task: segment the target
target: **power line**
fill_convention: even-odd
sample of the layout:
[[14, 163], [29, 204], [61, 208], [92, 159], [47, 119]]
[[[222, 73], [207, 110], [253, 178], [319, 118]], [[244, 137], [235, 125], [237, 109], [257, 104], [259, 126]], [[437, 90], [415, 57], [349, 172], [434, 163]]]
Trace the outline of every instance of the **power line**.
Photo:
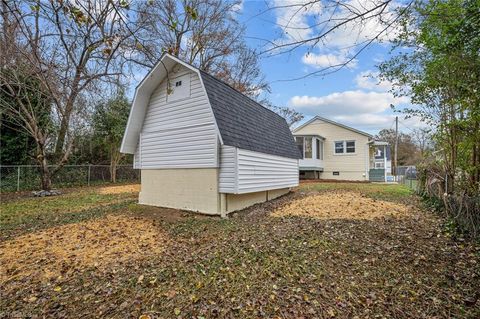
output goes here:
[[415, 132], [413, 131], [415, 130], [409, 127], [405, 124], [400, 121], [398, 122], [405, 128], [411, 132]]

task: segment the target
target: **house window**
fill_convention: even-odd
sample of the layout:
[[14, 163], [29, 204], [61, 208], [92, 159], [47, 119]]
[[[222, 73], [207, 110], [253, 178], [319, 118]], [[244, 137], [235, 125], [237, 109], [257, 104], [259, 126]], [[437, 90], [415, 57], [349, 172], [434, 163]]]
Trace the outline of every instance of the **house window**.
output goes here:
[[346, 153], [355, 153], [355, 141], [346, 141]]
[[302, 137], [295, 137], [296, 144], [301, 154], [302, 158], [304, 157], [304, 150], [303, 152], [304, 148], [303, 146], [304, 142], [304, 138]]
[[312, 137], [305, 137], [305, 141], [304, 146], [305, 144], [304, 158], [308, 158], [311, 159], [312, 157]]
[[318, 139], [316, 139], [316, 159], [323, 160], [323, 142], [322, 142]]
[[385, 162], [375, 162], [375, 168], [377, 169], [381, 169], [385, 168], [384, 163]]
[[335, 144], [335, 154], [343, 154], [344, 152], [344, 141], [336, 141]]
[[355, 153], [355, 141], [335, 141], [335, 154], [344, 154], [346, 153], [351, 154]]

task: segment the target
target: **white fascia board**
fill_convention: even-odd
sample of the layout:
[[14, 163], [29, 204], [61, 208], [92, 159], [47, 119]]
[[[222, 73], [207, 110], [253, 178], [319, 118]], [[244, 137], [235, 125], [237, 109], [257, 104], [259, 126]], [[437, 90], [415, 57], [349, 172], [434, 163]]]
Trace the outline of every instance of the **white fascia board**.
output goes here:
[[370, 138], [374, 137], [372, 135], [367, 133], [348, 126], [331, 120], [317, 115], [318, 116], [315, 116], [311, 119], [293, 130], [292, 132], [294, 133], [302, 128], [303, 128], [310, 124], [316, 120], [320, 120], [346, 129], [368, 137]]

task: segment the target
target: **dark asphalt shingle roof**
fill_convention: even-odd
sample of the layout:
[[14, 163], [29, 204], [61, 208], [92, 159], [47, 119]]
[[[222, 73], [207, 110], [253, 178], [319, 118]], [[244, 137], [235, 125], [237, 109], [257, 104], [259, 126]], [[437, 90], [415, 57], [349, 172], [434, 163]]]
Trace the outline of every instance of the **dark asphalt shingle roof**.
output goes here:
[[302, 157], [296, 145], [292, 134], [284, 118], [249, 98], [223, 82], [204, 72], [200, 71], [205, 88], [224, 144], [244, 149], [268, 154], [297, 159]]

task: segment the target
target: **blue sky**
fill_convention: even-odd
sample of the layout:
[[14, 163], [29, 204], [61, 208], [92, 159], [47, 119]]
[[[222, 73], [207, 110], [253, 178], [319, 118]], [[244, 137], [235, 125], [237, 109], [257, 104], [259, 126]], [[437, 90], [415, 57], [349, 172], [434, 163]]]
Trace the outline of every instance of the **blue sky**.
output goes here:
[[[343, 61], [352, 55], [346, 48], [376, 32], [379, 26], [373, 22], [360, 28], [345, 28], [314, 48], [303, 46], [291, 52], [272, 56], [263, 56], [260, 65], [271, 87], [271, 92], [267, 97], [276, 105], [287, 105], [303, 113], [307, 119], [317, 114], [374, 134], [384, 128], [392, 128], [394, 115], [399, 115], [401, 123], [400, 129], [408, 131], [420, 125], [419, 121], [414, 119], [404, 119], [401, 114], [394, 114], [390, 107], [391, 103], [400, 108], [408, 104], [408, 98], [395, 98], [389, 93], [390, 83], [380, 82], [375, 77], [376, 65], [389, 57], [389, 45], [387, 41], [373, 43], [354, 60], [348, 67], [334, 73], [321, 77], [316, 76], [294, 81], [282, 81], [306, 75], [323, 67]], [[239, 19], [247, 25], [246, 35], [249, 45], [261, 51], [266, 49], [265, 42], [257, 39], [273, 40], [278, 43], [304, 38], [313, 34], [318, 34], [319, 30], [307, 28], [315, 18], [322, 14], [321, 8], [311, 7], [299, 14], [296, 7], [275, 9], [264, 11], [269, 7], [280, 6], [290, 3], [298, 3], [302, 0], [249, 1], [245, 0], [239, 12]], [[360, 0], [349, 0], [352, 6], [365, 1]], [[287, 25], [282, 21], [289, 21]]]

